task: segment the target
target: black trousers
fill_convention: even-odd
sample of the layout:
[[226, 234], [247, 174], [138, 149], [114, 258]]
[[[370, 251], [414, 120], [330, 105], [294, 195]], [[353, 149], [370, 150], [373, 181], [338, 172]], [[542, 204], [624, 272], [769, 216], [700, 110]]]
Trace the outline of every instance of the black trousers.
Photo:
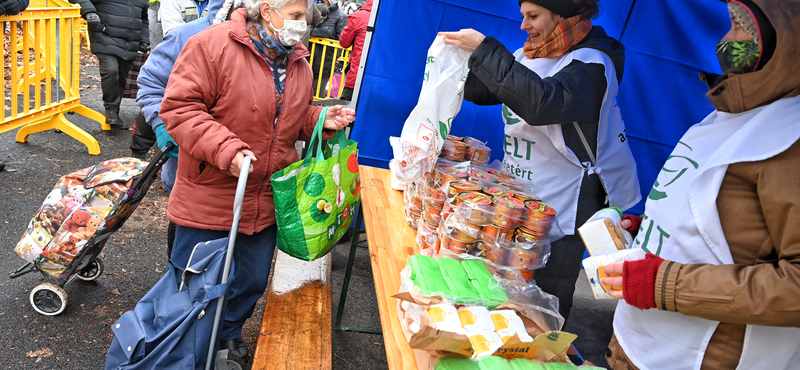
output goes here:
[[[569, 235], [551, 244], [551, 254], [545, 267], [535, 271], [534, 278], [538, 286], [544, 291], [555, 296], [559, 299], [559, 313], [567, 320], [573, 303], [573, 297], [576, 282], [580, 272], [585, 246], [576, 230], [572, 230], [575, 235]], [[582, 225], [595, 213], [606, 206], [606, 194], [603, 188], [598, 175], [584, 176], [579, 195], [576, 222], [576, 229]], [[563, 230], [567, 232], [571, 230]]]
[[143, 114], [140, 112], [135, 119], [132, 134], [130, 148], [133, 153], [146, 153], [156, 142], [156, 136], [151, 126], [147, 123]]
[[109, 54], [95, 54], [99, 62], [99, 70], [101, 77], [102, 98], [106, 112], [111, 111], [118, 111], [126, 83], [126, 77], [133, 63], [133, 60], [125, 60], [115, 55]]

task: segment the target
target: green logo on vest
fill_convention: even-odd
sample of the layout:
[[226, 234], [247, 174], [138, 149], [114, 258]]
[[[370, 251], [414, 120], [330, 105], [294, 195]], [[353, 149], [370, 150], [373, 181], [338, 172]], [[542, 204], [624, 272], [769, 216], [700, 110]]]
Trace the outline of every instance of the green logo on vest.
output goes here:
[[[665, 188], [672, 184], [684, 175], [690, 168], [685, 163], [681, 163], [679, 169], [673, 169], [666, 167], [671, 161], [676, 162], [688, 162], [689, 165], [695, 169], [699, 169], [699, 164], [690, 158], [685, 156], [675, 155], [671, 155], [666, 161], [661, 173], [664, 174], [666, 179], [671, 179], [665, 184], [661, 185], [657, 178], [648, 196], [648, 198], [655, 201], [667, 198], [668, 196], [666, 190], [660, 190], [657, 188]], [[692, 148], [683, 142], [679, 142], [678, 144], [682, 145], [692, 151]]]
[[505, 121], [507, 125], [513, 125], [518, 123], [522, 120], [513, 116], [513, 112], [508, 109], [507, 105], [503, 104], [502, 109], [502, 113]]

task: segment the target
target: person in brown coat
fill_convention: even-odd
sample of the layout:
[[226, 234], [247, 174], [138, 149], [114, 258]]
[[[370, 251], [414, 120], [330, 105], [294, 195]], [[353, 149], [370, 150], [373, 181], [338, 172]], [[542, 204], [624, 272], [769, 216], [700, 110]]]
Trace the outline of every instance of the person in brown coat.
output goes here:
[[796, 369], [800, 360], [800, 189], [800, 75], [797, 71], [800, 59], [800, 0], [729, 0], [728, 5], [733, 26], [716, 47], [723, 75], [700, 74], [709, 85], [708, 97], [717, 109], [686, 132], [665, 164], [649, 195], [635, 244], [647, 252], [647, 259], [605, 266], [604, 272], [622, 274], [600, 280], [614, 287], [610, 294], [621, 299], [615, 313], [613, 335], [606, 358], [613, 369]]

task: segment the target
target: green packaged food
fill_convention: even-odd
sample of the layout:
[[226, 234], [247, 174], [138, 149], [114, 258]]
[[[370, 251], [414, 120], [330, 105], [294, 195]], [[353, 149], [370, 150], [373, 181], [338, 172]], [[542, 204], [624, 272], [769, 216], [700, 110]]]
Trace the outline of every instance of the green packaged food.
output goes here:
[[434, 370], [480, 370], [477, 364], [466, 357], [460, 356], [448, 355], [440, 358]]
[[536, 361], [519, 358], [513, 359], [509, 361], [512, 370], [544, 370], [546, 369], [543, 364]]

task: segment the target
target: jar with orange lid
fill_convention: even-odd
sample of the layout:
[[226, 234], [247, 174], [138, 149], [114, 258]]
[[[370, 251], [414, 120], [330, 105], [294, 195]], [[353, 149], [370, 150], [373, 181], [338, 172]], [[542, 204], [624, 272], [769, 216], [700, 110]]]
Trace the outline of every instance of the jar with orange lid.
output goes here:
[[525, 207], [522, 202], [514, 198], [498, 197], [496, 196], [491, 199], [495, 207], [495, 213], [492, 224], [505, 228], [515, 228], [523, 223], [525, 215]]
[[556, 215], [556, 210], [546, 204], [536, 201], [527, 201], [524, 203], [526, 210], [526, 218], [524, 222], [525, 227], [537, 234], [546, 235], [552, 227], [552, 222]]

